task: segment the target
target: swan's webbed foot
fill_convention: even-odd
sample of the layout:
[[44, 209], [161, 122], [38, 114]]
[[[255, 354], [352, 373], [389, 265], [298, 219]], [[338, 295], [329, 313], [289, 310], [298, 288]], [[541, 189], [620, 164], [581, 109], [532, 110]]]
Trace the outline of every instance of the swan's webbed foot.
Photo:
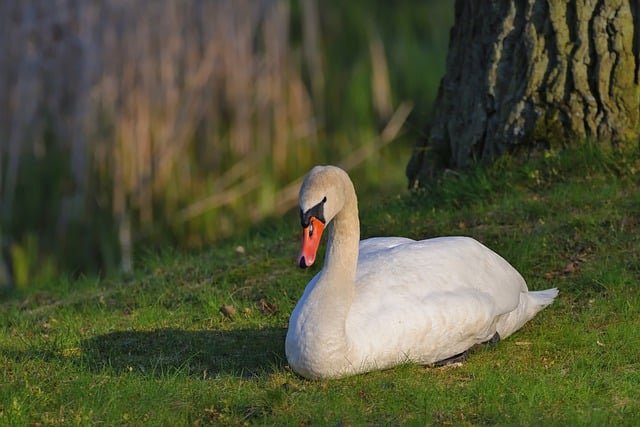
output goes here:
[[500, 340], [500, 336], [497, 331], [489, 340], [473, 346], [467, 350], [459, 354], [443, 360], [435, 362], [432, 366], [438, 367], [442, 367], [464, 362], [468, 359], [468, 355], [482, 348], [490, 348], [495, 346]]
[[465, 362], [468, 358], [469, 350], [466, 351], [459, 354], [443, 360], [433, 363], [434, 368], [435, 367], [443, 367]]
[[492, 347], [496, 345], [501, 339], [501, 338], [498, 332], [495, 332], [491, 339], [482, 343], [481, 346], [486, 347]]
[[467, 352], [475, 352], [480, 349], [489, 348], [491, 348], [495, 346], [500, 340], [500, 336], [498, 332], [494, 332], [496, 333], [488, 340], [479, 344], [476, 344], [467, 350]]

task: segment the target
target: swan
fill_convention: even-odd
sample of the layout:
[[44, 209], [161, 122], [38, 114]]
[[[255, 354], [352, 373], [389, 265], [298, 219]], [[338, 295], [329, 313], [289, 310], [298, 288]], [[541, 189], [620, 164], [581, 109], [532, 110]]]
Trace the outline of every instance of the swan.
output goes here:
[[309, 282], [290, 316], [285, 343], [286, 357], [291, 368], [301, 376], [311, 379], [337, 378], [391, 367], [405, 363], [429, 364], [459, 356], [475, 345], [488, 342], [493, 343], [512, 334], [552, 302], [559, 292], [556, 288], [540, 291], [529, 291], [523, 277], [503, 258], [472, 238], [456, 236], [434, 238], [420, 241], [399, 237], [371, 238], [360, 241], [358, 209], [355, 189], [347, 173], [336, 166], [316, 166], [307, 174], [300, 189], [299, 201], [303, 240], [298, 260], [299, 267], [306, 268], [313, 265], [324, 228], [328, 227], [328, 240], [323, 268]]

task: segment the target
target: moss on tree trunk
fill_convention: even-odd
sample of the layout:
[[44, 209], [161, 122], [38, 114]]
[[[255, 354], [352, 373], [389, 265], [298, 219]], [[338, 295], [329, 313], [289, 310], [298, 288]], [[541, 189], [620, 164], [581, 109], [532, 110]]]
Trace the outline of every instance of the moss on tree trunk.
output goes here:
[[591, 139], [615, 145], [638, 143], [640, 134], [640, 7], [637, 0], [494, 0], [490, 1], [456, 0], [454, 26], [451, 31], [446, 69], [435, 104], [435, 113], [426, 138], [418, 142], [406, 171], [412, 186], [428, 181], [441, 168], [462, 168], [474, 161], [492, 160], [504, 152], [521, 148], [554, 147]]

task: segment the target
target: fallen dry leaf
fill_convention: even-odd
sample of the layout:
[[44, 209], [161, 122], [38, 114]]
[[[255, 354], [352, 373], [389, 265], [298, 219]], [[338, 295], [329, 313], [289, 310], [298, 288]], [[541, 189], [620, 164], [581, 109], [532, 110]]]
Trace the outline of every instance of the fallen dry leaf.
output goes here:
[[236, 313], [236, 308], [232, 305], [222, 305], [219, 310], [226, 317], [232, 320]]
[[578, 261], [572, 261], [568, 263], [567, 263], [563, 269], [563, 272], [568, 274], [576, 271], [579, 269], [579, 265]]
[[263, 315], [267, 316], [279, 311], [279, 309], [277, 305], [269, 302], [263, 298], [258, 303], [260, 311], [261, 311]]
[[546, 280], [550, 280], [558, 277], [572, 274], [580, 270], [581, 265], [584, 261], [584, 258], [577, 257], [568, 262], [563, 268], [559, 270], [555, 270], [547, 273], [543, 276]]

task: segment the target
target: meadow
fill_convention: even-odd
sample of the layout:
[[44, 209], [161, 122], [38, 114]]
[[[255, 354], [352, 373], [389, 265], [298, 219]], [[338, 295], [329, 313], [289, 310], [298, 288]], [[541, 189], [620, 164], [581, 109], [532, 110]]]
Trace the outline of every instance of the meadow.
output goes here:
[[446, 367], [408, 365], [333, 381], [308, 381], [291, 372], [283, 353], [288, 315], [314, 271], [302, 271], [295, 266], [300, 230], [296, 210], [263, 220], [244, 232], [195, 251], [150, 248], [135, 261], [141, 267], [128, 274], [113, 274], [103, 278], [64, 278], [4, 294], [0, 307], [0, 425], [582, 425], [639, 425], [640, 405], [636, 390], [640, 381], [640, 244], [640, 198], [637, 190], [640, 171], [640, 153], [605, 152], [590, 143], [579, 148], [540, 153], [524, 161], [506, 157], [495, 164], [447, 174], [419, 193], [365, 190], [358, 179], [362, 236], [397, 235], [419, 238], [456, 234], [473, 236], [501, 254], [523, 274], [531, 289], [560, 288], [559, 299], [511, 337], [471, 355], [465, 363]]

